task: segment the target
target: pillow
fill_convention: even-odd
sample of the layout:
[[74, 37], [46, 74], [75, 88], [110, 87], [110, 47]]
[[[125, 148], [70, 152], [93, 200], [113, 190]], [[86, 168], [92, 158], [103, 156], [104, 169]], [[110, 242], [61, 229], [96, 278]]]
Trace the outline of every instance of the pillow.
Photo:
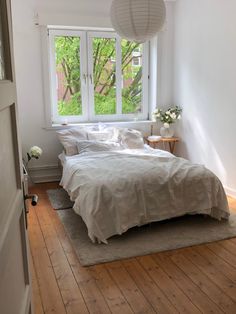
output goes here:
[[123, 148], [119, 143], [106, 141], [102, 141], [84, 140], [81, 140], [77, 141], [77, 148], [80, 154], [83, 153], [90, 152], [109, 151], [113, 151], [122, 150]]
[[70, 156], [78, 154], [77, 144], [77, 140], [87, 140], [87, 130], [81, 127], [79, 128], [74, 128], [62, 130], [56, 132], [60, 141], [63, 146], [65, 150], [66, 155]]
[[99, 122], [94, 124], [93, 124], [89, 126], [86, 126], [86, 130], [89, 132], [90, 131], [101, 131], [105, 129], [107, 127], [106, 124]]
[[88, 138], [89, 140], [102, 141], [111, 141], [118, 142], [118, 139], [119, 133], [117, 129], [113, 127], [103, 127], [102, 129], [98, 130], [89, 130], [88, 133]]
[[109, 132], [105, 130], [101, 131], [89, 131], [88, 134], [88, 139], [91, 140], [103, 141], [107, 141], [112, 139], [112, 134]]
[[132, 149], [143, 149], [144, 147], [144, 143], [143, 138], [141, 132], [138, 131], [133, 129], [128, 129], [124, 128], [126, 129], [120, 129], [120, 140], [122, 145], [127, 148]]

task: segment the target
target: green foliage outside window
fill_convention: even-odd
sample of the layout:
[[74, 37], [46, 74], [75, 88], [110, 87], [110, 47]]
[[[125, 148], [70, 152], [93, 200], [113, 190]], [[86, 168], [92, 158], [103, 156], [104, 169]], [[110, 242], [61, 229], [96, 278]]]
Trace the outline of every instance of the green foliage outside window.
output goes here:
[[[80, 71], [80, 38], [68, 36], [57, 36], [55, 40], [56, 56], [56, 67], [58, 76], [61, 75], [58, 81], [60, 94], [58, 96], [58, 110], [60, 115], [82, 115], [81, 82], [82, 79]], [[116, 62], [115, 39], [109, 38], [93, 38], [93, 65], [94, 71], [93, 75], [95, 111], [96, 115], [112, 114], [116, 114]], [[122, 58], [122, 75], [123, 79], [122, 98], [122, 113], [134, 113], [141, 110], [142, 86], [142, 64], [133, 66], [132, 62], [133, 58], [137, 57], [137, 50], [141, 61], [142, 57], [141, 45], [125, 40], [121, 40]]]

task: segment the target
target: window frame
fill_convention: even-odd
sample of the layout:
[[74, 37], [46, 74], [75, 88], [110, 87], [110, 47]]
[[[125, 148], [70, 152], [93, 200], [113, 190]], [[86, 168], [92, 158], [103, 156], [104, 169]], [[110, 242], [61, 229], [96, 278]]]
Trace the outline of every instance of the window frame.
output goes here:
[[117, 84], [119, 85], [119, 79], [117, 80], [120, 70], [117, 66], [116, 69], [116, 114], [96, 115], [95, 112], [94, 92], [93, 79], [93, 47], [92, 49], [93, 43], [93, 38], [107, 38], [116, 39], [115, 43], [116, 59], [115, 63], [117, 65], [119, 57], [119, 51], [118, 42], [119, 36], [116, 34], [111, 32], [89, 31], [87, 32], [88, 62], [88, 72], [90, 81], [89, 84], [89, 103], [90, 115], [91, 121], [110, 121], [114, 120], [114, 117], [118, 119], [118, 115], [117, 111], [120, 105], [119, 92], [117, 92], [117, 86], [119, 90], [119, 88]]
[[[141, 64], [140, 57], [138, 56], [133, 56], [132, 65], [132, 66], [136, 67], [141, 66]], [[135, 61], [137, 60], [137, 65]]]
[[[48, 64], [50, 96], [51, 124], [84, 123], [89, 123], [101, 121], [113, 122], [118, 121], [148, 120], [149, 108], [149, 42], [143, 44], [143, 48], [142, 65], [143, 69], [142, 78], [142, 112], [123, 114], [122, 111], [122, 79], [121, 64], [122, 60], [121, 47], [121, 37], [113, 31], [109, 30], [101, 30], [77, 29], [79, 30], [48, 28], [48, 46], [49, 60]], [[57, 84], [56, 75], [55, 39], [55, 38], [58, 36], [80, 36], [80, 63], [81, 83], [82, 115], [77, 115], [59, 116], [58, 111]], [[92, 39], [96, 37], [101, 38], [116, 38], [116, 110], [116, 114], [96, 115], [94, 105], [94, 90], [92, 81], [93, 79], [93, 61]]]
[[66, 122], [70, 122], [74, 123], [79, 122], [83, 122], [88, 120], [88, 108], [85, 103], [88, 103], [87, 83], [84, 82], [83, 75], [88, 72], [86, 66], [87, 62], [80, 62], [80, 72], [82, 75], [80, 78], [81, 85], [82, 115], [72, 115], [62, 116], [58, 114], [58, 107], [57, 88], [56, 69], [55, 46], [55, 37], [59, 36], [63, 36], [80, 37], [80, 59], [82, 58], [87, 61], [86, 45], [85, 35], [86, 35], [83, 31], [77, 30], [62, 30], [50, 29], [48, 34], [49, 38], [49, 54], [50, 58], [49, 69], [50, 78], [51, 104], [51, 115], [52, 123], [57, 123], [62, 124]]

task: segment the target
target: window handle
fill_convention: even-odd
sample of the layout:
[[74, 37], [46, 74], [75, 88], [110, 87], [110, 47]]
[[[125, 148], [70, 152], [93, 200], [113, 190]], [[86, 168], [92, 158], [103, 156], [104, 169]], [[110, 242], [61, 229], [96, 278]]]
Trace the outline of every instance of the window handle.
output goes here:
[[83, 74], [84, 83], [86, 84], [87, 82], [87, 75], [85, 74]]
[[93, 84], [93, 78], [91, 74], [89, 75], [90, 79], [90, 83]]

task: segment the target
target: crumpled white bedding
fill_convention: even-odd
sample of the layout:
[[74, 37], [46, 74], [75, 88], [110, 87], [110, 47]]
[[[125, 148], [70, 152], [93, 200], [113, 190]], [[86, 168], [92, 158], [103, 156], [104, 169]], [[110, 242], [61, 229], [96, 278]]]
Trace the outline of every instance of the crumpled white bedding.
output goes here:
[[218, 219], [229, 217], [229, 210], [226, 196], [220, 180], [210, 171], [201, 165], [193, 164], [183, 158], [178, 158], [167, 152], [150, 148], [146, 146], [145, 149], [132, 150], [128, 149], [112, 152], [92, 152], [71, 156], [64, 159], [63, 174], [61, 184], [68, 192], [72, 201], [75, 201], [74, 208], [75, 212], [81, 216], [87, 227], [90, 240], [106, 243], [108, 238], [116, 234], [122, 234], [130, 228], [151, 222], [158, 221], [187, 214], [206, 214]]

